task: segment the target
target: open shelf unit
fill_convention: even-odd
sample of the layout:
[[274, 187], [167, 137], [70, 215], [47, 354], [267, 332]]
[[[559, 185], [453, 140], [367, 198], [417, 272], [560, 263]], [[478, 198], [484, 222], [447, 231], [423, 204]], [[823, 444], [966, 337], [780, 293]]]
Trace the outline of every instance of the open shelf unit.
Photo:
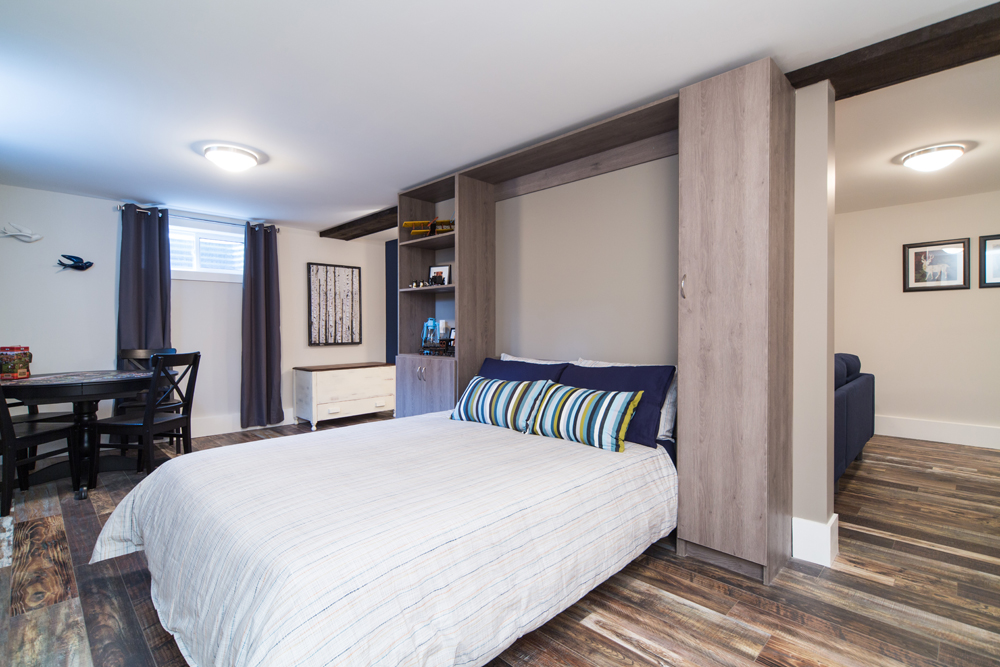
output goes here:
[[[398, 197], [399, 354], [405, 356], [421, 355], [420, 337], [423, 323], [434, 315], [444, 300], [454, 300], [454, 324], [456, 335], [453, 384], [444, 390], [459, 395], [479, 369], [484, 359], [495, 354], [495, 218], [496, 202], [677, 154], [678, 136], [678, 95], [673, 95], [587, 125], [403, 191]], [[429, 237], [413, 238], [403, 221], [434, 219], [437, 204], [455, 199], [455, 231]], [[452, 263], [452, 285], [429, 288], [409, 288], [410, 281], [427, 278], [430, 265]], [[423, 381], [415, 383], [404, 378], [398, 380], [397, 396], [404, 403], [406, 391], [428, 392], [432, 389]], [[454, 248], [454, 259], [448, 262], [439, 261], [443, 253]]]

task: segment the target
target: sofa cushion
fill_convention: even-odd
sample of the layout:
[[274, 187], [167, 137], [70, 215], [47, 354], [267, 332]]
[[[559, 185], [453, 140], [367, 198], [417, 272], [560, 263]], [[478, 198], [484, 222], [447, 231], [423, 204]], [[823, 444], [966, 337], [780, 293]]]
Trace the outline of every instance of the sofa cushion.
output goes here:
[[837, 353], [834, 358], [840, 358], [844, 361], [846, 368], [846, 377], [845, 382], [851, 382], [861, 373], [861, 363], [859, 357], [853, 354]]
[[845, 362], [840, 357], [840, 355], [835, 355], [834, 365], [835, 385], [835, 389], [838, 389], [845, 384], [847, 375], [846, 366]]

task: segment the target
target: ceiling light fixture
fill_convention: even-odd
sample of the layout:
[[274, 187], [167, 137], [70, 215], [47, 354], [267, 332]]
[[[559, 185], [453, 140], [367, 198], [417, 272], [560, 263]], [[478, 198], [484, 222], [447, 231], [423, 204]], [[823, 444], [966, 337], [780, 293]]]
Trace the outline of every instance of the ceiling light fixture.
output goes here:
[[242, 172], [258, 165], [259, 161], [258, 155], [248, 150], [234, 146], [222, 144], [210, 144], [203, 149], [204, 156], [222, 169], [233, 172]]
[[942, 144], [912, 151], [902, 156], [901, 161], [904, 166], [922, 172], [927, 172], [939, 170], [951, 164], [965, 153], [966, 147], [961, 144]]

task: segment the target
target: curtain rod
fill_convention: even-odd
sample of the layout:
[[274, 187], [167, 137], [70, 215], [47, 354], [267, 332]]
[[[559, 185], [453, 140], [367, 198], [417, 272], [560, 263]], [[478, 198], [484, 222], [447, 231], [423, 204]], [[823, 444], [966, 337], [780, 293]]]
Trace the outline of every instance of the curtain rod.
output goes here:
[[[243, 223], [227, 222], [182, 215], [174, 215], [173, 218], [178, 219], [185, 219], [214, 224], [233, 226], [243, 229], [245, 224], [249, 224], [253, 227], [260, 225], [266, 225], [267, 223], [263, 221], [258, 222], [250, 221]], [[147, 214], [149, 213], [145, 208], [158, 208], [152, 204], [147, 207], [136, 205], [137, 209]], [[117, 211], [123, 211], [126, 205], [118, 205], [116, 208]], [[275, 226], [276, 232], [280, 233], [280, 227]]]

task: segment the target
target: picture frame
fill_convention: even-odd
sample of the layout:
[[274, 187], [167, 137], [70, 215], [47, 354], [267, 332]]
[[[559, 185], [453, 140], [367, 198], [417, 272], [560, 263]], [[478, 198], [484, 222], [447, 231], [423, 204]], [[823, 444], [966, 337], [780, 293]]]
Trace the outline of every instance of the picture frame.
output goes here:
[[[429, 276], [428, 281], [431, 286], [438, 285], [446, 285], [451, 284], [451, 264], [432, 266], [429, 269]], [[439, 280], [443, 280], [443, 282], [439, 282]]]
[[964, 289], [970, 289], [970, 238], [965, 238], [903, 245], [903, 292], [919, 292]]
[[979, 261], [980, 273], [980, 288], [1000, 287], [1000, 234], [979, 237], [980, 245]]
[[307, 263], [307, 292], [309, 300], [307, 328], [308, 346], [358, 345], [362, 343], [361, 294], [361, 267], [316, 263]]

